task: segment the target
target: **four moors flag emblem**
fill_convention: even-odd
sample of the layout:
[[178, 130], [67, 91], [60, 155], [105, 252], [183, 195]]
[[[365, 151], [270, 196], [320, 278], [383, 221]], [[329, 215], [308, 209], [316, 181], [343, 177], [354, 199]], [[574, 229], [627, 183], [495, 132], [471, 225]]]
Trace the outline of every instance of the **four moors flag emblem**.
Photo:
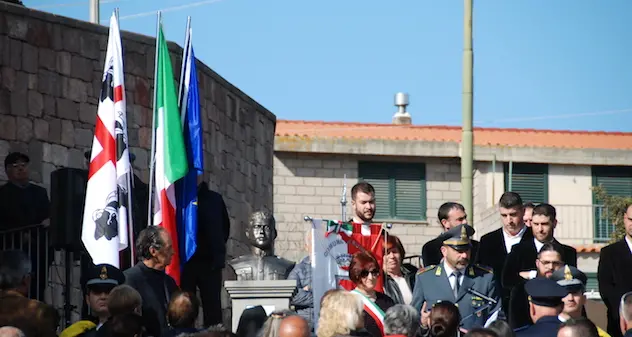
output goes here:
[[126, 105], [121, 40], [117, 17], [113, 14], [110, 20], [109, 36], [102, 81], [102, 85], [95, 125], [95, 131], [90, 161], [82, 230], [82, 241], [95, 264], [107, 263], [118, 268], [120, 267], [119, 251], [127, 248], [130, 239], [128, 231], [131, 227], [131, 182], [132, 172], [128, 147]]

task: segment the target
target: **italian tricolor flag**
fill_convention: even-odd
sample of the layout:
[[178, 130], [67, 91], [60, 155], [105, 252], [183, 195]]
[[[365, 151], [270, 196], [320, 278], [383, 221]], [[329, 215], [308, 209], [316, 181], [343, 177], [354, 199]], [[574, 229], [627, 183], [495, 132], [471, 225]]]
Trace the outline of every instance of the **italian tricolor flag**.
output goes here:
[[166, 41], [161, 26], [158, 33], [157, 42], [158, 46], [156, 82], [156, 99], [154, 111], [156, 124], [154, 125], [156, 138], [155, 149], [155, 192], [154, 225], [164, 227], [170, 235], [172, 241], [174, 254], [171, 263], [166, 270], [167, 274], [174, 278], [177, 284], [180, 285], [180, 263], [177, 228], [176, 223], [176, 209], [175, 182], [187, 175], [188, 167], [180, 116], [172, 67]]

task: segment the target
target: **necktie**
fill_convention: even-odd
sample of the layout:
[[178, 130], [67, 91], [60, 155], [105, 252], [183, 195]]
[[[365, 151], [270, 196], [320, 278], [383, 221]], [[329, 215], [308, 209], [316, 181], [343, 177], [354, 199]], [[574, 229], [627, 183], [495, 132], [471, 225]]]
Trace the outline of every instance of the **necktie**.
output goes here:
[[454, 276], [455, 281], [453, 289], [453, 293], [455, 298], [456, 299], [458, 295], [460, 287], [459, 278], [461, 273], [459, 271], [455, 271], [451, 274]]

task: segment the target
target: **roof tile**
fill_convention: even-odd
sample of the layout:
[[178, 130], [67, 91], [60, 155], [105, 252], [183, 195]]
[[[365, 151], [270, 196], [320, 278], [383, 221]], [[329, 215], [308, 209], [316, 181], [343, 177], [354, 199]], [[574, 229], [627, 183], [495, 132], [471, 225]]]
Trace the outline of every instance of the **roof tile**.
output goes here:
[[[461, 142], [461, 126], [433, 126], [362, 123], [288, 120], [277, 120], [275, 136], [318, 138], [344, 138], [390, 140], [408, 140], [450, 142]], [[611, 132], [569, 131], [505, 128], [484, 128], [474, 127], [474, 145], [483, 146], [547, 147], [575, 149], [589, 148], [594, 149], [628, 150], [632, 149], [632, 132]]]

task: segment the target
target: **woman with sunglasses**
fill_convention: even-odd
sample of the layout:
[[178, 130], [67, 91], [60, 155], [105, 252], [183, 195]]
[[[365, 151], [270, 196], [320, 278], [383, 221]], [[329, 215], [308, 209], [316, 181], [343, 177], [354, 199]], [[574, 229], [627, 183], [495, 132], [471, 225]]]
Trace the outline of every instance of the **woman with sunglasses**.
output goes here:
[[349, 277], [356, 287], [352, 292], [361, 298], [363, 303], [364, 311], [364, 328], [370, 333], [372, 337], [380, 337], [384, 336], [384, 329], [383, 322], [386, 310], [395, 305], [394, 301], [388, 296], [375, 290], [376, 285], [379, 277], [383, 277], [377, 261], [372, 255], [362, 252], [357, 252], [353, 257], [350, 266]]

